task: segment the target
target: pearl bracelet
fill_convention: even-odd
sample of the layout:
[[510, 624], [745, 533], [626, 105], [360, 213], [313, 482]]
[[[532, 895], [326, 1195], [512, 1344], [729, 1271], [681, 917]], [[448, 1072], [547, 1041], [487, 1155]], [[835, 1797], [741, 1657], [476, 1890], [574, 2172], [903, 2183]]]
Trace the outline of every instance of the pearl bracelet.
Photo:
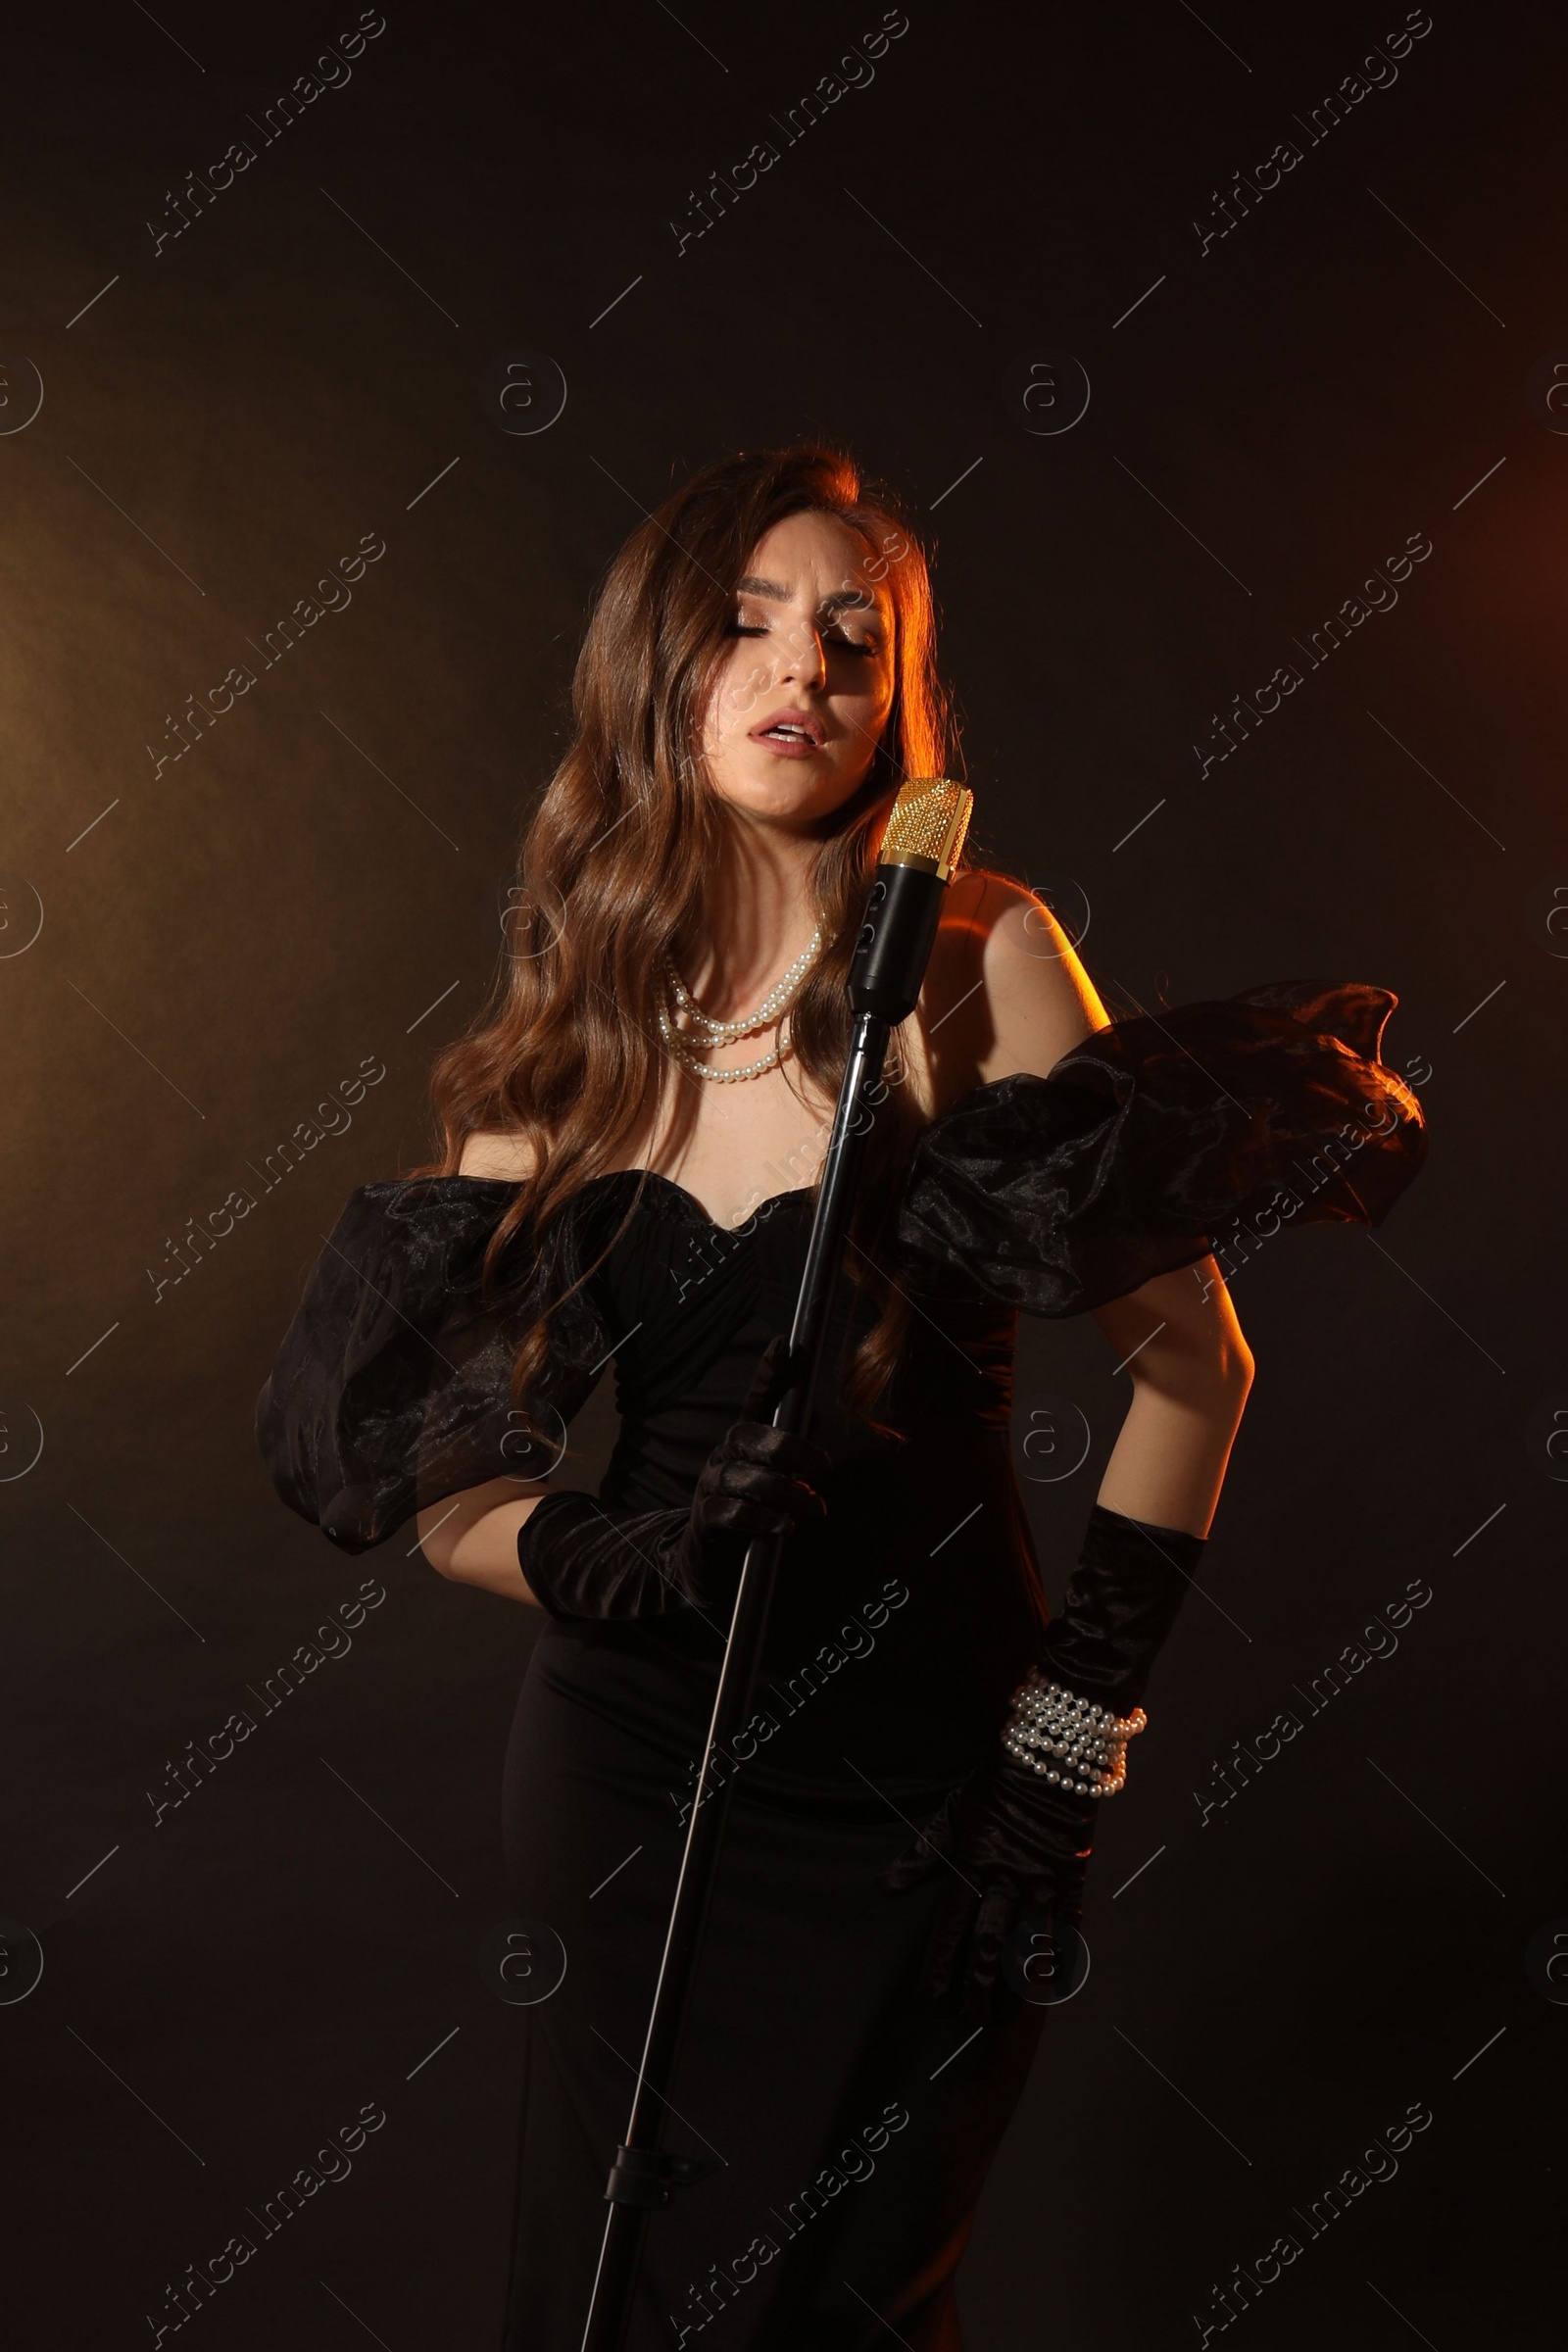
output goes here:
[[1065, 1790], [1098, 1798], [1118, 1792], [1126, 1781], [1126, 1742], [1147, 1727], [1147, 1716], [1141, 1706], [1124, 1718], [1044, 1678], [1036, 1668], [1014, 1696], [1012, 1712], [1002, 1734], [1003, 1744], [1015, 1759]]

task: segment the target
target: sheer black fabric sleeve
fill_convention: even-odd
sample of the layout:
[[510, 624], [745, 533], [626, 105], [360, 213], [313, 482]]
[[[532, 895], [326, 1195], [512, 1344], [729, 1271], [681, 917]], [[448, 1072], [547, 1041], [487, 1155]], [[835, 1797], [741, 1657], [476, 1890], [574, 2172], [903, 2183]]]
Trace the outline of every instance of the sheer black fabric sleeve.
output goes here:
[[1125, 1295], [1154, 1276], [1192, 1264], [1233, 1239], [1248, 1250], [1293, 1223], [1380, 1223], [1423, 1163], [1428, 1140], [1421, 1108], [1409, 1086], [1380, 1059], [1383, 1029], [1398, 999], [1387, 990], [1354, 982], [1290, 981], [1110, 1023], [1064, 1056], [1046, 1077], [1020, 1073], [976, 1089], [923, 1129], [914, 1146], [898, 1226], [900, 1251], [917, 1283], [986, 1296], [1042, 1316], [1070, 1316]]
[[596, 1308], [586, 1291], [568, 1298], [552, 1319], [550, 1361], [529, 1405], [540, 1434], [531, 1434], [509, 1392], [515, 1345], [549, 1297], [561, 1298], [580, 1271], [580, 1222], [568, 1212], [555, 1222], [542, 1250], [512, 1244], [483, 1289], [481, 1261], [514, 1188], [489, 1180], [444, 1177], [371, 1183], [352, 1195], [314, 1270], [257, 1408], [257, 1442], [282, 1499], [347, 1552], [360, 1552], [385, 1540], [421, 1508], [493, 1478], [545, 1478], [560, 1457], [567, 1422], [585, 1399], [608, 1348]]

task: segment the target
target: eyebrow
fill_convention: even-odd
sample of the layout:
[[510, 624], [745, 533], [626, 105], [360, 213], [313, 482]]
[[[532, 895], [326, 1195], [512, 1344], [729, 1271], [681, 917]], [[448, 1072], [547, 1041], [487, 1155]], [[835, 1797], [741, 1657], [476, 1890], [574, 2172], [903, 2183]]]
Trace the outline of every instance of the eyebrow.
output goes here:
[[[876, 600], [870, 593], [859, 589], [838, 591], [822, 601], [818, 612], [829, 613], [850, 610], [877, 611]], [[752, 594], [772, 601], [787, 601], [792, 593], [788, 585], [755, 575], [745, 575], [737, 583], [736, 594]]]

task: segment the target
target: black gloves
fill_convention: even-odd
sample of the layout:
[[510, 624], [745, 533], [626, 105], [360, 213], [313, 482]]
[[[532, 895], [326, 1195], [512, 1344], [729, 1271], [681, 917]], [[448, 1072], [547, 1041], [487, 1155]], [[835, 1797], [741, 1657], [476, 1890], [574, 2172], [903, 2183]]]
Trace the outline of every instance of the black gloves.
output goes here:
[[1125, 1517], [1097, 1503], [1091, 1513], [1080, 1560], [1066, 1588], [1061, 1613], [1047, 1626], [1039, 1662], [1046, 1677], [1124, 1716], [1142, 1701], [1156, 1654], [1166, 1639], [1201, 1557], [1205, 1540], [1189, 1533]]
[[[922, 1971], [922, 1986], [935, 1999], [961, 1978], [960, 2015], [991, 2023], [1002, 1952], [1017, 1926], [1028, 1921], [1053, 1944], [1052, 1967], [1069, 1946], [1062, 1932], [1077, 1925], [1097, 1801], [1062, 1791], [999, 1748], [998, 1759], [976, 1768], [951, 1795], [912, 1847], [889, 1865], [880, 1882], [889, 1892], [903, 1891], [945, 1868], [952, 1876], [934, 1920]], [[959, 1968], [967, 1944], [967, 1967]]]
[[[1025, 1921], [1041, 1927], [1047, 1938], [1076, 1927], [1099, 1806], [1106, 1801], [1064, 1790], [998, 1745], [995, 1757], [970, 1772], [911, 1847], [884, 1872], [881, 1884], [892, 1893], [922, 1883], [941, 1869], [952, 1875], [934, 1922], [922, 1976], [925, 1989], [938, 1998], [962, 1976], [961, 2014], [985, 2020], [993, 2016], [999, 1964], [1008, 1940]], [[1127, 1518], [1097, 1503], [1092, 1510], [1081, 1557], [1068, 1586], [1061, 1614], [1046, 1629], [1039, 1665], [1045, 1678], [1123, 1716], [1136, 1706], [1204, 1547], [1203, 1538]]]
[[608, 1508], [583, 1492], [567, 1490], [545, 1494], [518, 1531], [518, 1562], [527, 1585], [548, 1612], [559, 1619], [627, 1619], [684, 1608], [728, 1608], [748, 1543], [753, 1537], [784, 1535], [825, 1511], [820, 1492], [829, 1468], [828, 1455], [810, 1441], [774, 1429], [768, 1419], [786, 1379], [787, 1341], [770, 1341], [737, 1421], [708, 1459], [688, 1508], [632, 1512]]

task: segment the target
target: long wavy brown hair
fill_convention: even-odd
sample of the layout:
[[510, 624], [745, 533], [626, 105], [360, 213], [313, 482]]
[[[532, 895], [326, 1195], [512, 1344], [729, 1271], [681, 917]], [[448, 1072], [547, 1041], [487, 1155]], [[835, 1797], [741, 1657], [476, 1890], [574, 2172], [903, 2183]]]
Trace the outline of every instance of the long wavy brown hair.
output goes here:
[[[835, 516], [861, 536], [895, 612], [895, 702], [863, 782], [821, 840], [815, 888], [828, 946], [792, 1011], [793, 1050], [802, 1070], [829, 1097], [837, 1092], [850, 1041], [847, 973], [878, 844], [896, 791], [906, 778], [949, 772], [951, 710], [935, 667], [934, 617], [927, 556], [898, 502], [840, 450], [808, 444], [722, 458], [698, 471], [632, 534], [610, 564], [592, 611], [574, 674], [571, 740], [525, 831], [495, 991], [472, 1030], [440, 1053], [430, 1084], [442, 1150], [430, 1173], [455, 1174], [469, 1135], [505, 1131], [530, 1147], [532, 1170], [500, 1222], [486, 1257], [486, 1271], [523, 1227], [536, 1246], [586, 1182], [618, 1169], [659, 1101], [667, 1059], [656, 1026], [664, 955], [683, 959], [702, 929], [704, 879], [712, 870], [725, 811], [705, 771], [700, 740], [710, 693], [734, 623], [735, 590], [760, 538], [784, 517], [807, 511]], [[890, 1115], [876, 1119], [853, 1254], [876, 1310], [845, 1383], [848, 1401], [870, 1414], [896, 1363], [904, 1326], [902, 1297], [875, 1265], [905, 1114], [890, 1095]], [[549, 1356], [548, 1323], [561, 1298], [520, 1341], [513, 1392], [522, 1412]]]

